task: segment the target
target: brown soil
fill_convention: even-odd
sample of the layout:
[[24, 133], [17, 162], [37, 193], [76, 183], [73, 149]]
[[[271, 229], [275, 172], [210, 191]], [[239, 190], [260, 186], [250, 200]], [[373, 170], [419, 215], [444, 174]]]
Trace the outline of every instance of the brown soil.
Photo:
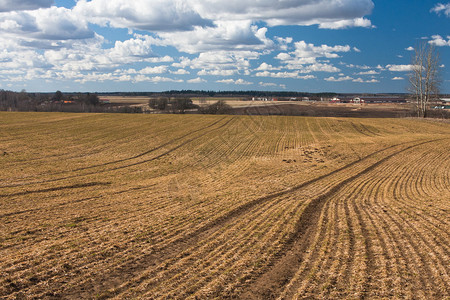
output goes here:
[[367, 104], [363, 105], [343, 104], [282, 104], [278, 105], [272, 104], [273, 105], [238, 107], [233, 109], [233, 114], [244, 115], [276, 115], [299, 116], [330, 117], [342, 117], [365, 118], [394, 118], [410, 116], [412, 115], [412, 108], [406, 104], [380, 104]]
[[447, 123], [396, 119], [364, 119], [263, 116], [83, 115], [75, 119], [69, 114], [1, 114], [0, 150], [9, 154], [0, 157], [0, 297], [7, 299], [25, 298], [64, 299], [96, 298], [137, 299], [214, 299], [385, 298], [443, 299], [450, 295], [449, 276], [450, 238], [449, 207], [450, 191], [450, 128]]

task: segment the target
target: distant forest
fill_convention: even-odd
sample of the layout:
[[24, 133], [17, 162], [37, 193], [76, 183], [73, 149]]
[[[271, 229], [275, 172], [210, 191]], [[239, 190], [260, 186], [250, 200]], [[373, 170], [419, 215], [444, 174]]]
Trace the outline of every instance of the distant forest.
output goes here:
[[48, 112], [101, 112], [134, 113], [142, 113], [142, 108], [138, 107], [103, 105], [100, 100], [97, 94], [93, 93], [67, 93], [63, 94], [60, 90], [54, 93], [28, 93], [24, 91], [18, 92], [0, 90], [0, 111], [25, 111]]
[[339, 94], [331, 92], [317, 93], [298, 92], [282, 91], [215, 91], [193, 90], [169, 90], [171, 91], [157, 92], [128, 92], [106, 93], [99, 93], [99, 95], [110, 95], [133, 96], [162, 96], [160, 95], [169, 96], [179, 96], [202, 97], [318, 97], [318, 98], [322, 97], [326, 98], [330, 97], [334, 97]]
[[331, 98], [339, 95], [335, 93], [317, 93], [295, 92], [257, 91], [213, 91], [191, 90], [175, 90], [160, 92], [130, 92], [96, 93], [85, 93], [71, 92], [63, 93], [59, 90], [54, 93], [36, 93], [23, 91], [19, 92], [0, 90], [0, 111], [53, 111], [76, 112], [109, 112], [132, 113], [141, 113], [142, 109], [137, 107], [106, 105], [100, 101], [99, 96], [103, 97], [108, 96], [119, 96], [128, 97], [137, 96], [155, 98], [165, 97], [170, 98], [214, 97], [218, 98], [223, 97], [235, 97], [249, 100], [253, 97], [282, 98], [307, 98], [313, 100], [319, 100], [322, 98]]

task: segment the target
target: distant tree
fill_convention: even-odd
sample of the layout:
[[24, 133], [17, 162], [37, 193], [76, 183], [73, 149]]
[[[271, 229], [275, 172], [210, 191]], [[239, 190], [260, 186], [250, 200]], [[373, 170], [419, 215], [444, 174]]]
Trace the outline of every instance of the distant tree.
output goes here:
[[86, 105], [95, 106], [97, 106], [100, 102], [100, 100], [97, 94], [87, 93], [88, 94], [83, 94], [78, 97], [78, 101]]
[[412, 58], [412, 71], [409, 76], [410, 87], [409, 88], [410, 92], [412, 93], [416, 103], [418, 117], [426, 117], [428, 105], [431, 100], [439, 97], [440, 84], [439, 71], [439, 54], [434, 45], [424, 42], [414, 48], [414, 54]]
[[182, 97], [178, 98], [174, 98], [170, 100], [170, 106], [172, 113], [179, 113], [184, 114], [187, 109], [197, 108], [199, 106], [194, 105], [192, 100], [189, 98], [185, 97]]
[[58, 90], [59, 91], [56, 91], [52, 98], [53, 101], [60, 101], [62, 100], [64, 96], [62, 92]]
[[98, 96], [96, 95], [98, 94], [92, 94], [88, 93], [87, 96], [87, 102], [90, 104], [95, 106], [99, 104], [100, 102], [100, 100]]
[[223, 100], [220, 100], [215, 103], [201, 108], [200, 111], [205, 114], [228, 114], [232, 112], [232, 107], [229, 105]]
[[165, 110], [167, 107], [169, 102], [169, 98], [165, 97], [160, 97], [158, 98], [151, 98], [149, 101], [149, 107], [153, 109], [161, 110]]

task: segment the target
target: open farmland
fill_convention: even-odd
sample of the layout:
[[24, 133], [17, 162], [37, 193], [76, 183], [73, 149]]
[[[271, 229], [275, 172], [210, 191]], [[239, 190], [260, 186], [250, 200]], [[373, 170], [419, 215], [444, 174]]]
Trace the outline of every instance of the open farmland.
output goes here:
[[410, 119], [368, 119], [265, 116], [149, 115], [35, 113], [0, 113], [0, 298], [115, 298], [119, 299], [214, 298], [266, 299], [271, 298], [445, 298], [450, 296], [450, 123]]

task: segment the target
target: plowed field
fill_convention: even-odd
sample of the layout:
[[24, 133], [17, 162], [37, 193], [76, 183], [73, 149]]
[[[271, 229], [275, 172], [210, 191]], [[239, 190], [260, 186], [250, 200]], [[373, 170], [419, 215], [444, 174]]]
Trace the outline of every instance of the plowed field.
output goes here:
[[450, 296], [450, 124], [414, 119], [366, 119], [265, 116], [147, 115], [0, 113], [0, 298], [78, 299], [82, 298], [151, 299], [235, 298], [239, 299], [356, 298], [403, 298], [442, 299]]

